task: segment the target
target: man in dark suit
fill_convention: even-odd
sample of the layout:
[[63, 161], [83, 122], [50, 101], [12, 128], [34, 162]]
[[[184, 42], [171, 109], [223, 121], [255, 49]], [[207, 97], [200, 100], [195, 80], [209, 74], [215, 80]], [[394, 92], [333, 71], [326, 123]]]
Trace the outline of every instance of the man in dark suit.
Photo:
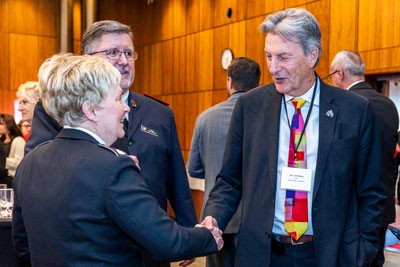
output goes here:
[[[306, 267], [368, 266], [376, 254], [378, 247], [378, 233], [385, 192], [379, 178], [380, 158], [379, 144], [373, 137], [373, 116], [368, 100], [359, 96], [323, 83], [314, 70], [319, 60], [322, 49], [320, 28], [314, 16], [306, 10], [290, 8], [270, 14], [260, 26], [260, 30], [265, 34], [265, 50], [268, 68], [274, 83], [254, 89], [239, 98], [234, 109], [225, 149], [223, 165], [205, 208], [205, 215], [214, 217], [221, 229], [225, 228], [242, 198], [242, 219], [238, 236], [235, 267], [295, 266]], [[304, 131], [294, 139], [293, 129], [301, 124], [300, 114], [304, 115]], [[306, 140], [306, 150], [301, 151], [292, 145], [302, 139]], [[294, 190], [296, 194], [294, 199], [285, 194]], [[295, 204], [302, 204], [302, 210], [293, 210]], [[300, 101], [305, 102], [302, 108], [296, 106]], [[299, 165], [306, 160], [306, 168]], [[305, 195], [301, 200], [296, 195]]]
[[383, 216], [384, 220], [380, 232], [380, 241], [379, 252], [371, 266], [378, 267], [382, 267], [385, 261], [384, 254], [384, 248], [387, 226], [395, 221], [396, 216], [395, 207], [395, 192], [396, 180], [393, 174], [393, 157], [396, 145], [397, 137], [397, 131], [399, 124], [399, 118], [396, 107], [392, 100], [373, 89], [365, 80], [365, 65], [361, 57], [357, 52], [344, 50], [337, 53], [331, 63], [331, 79], [334, 86], [345, 89], [365, 97], [369, 100], [375, 116], [375, 127], [378, 129], [382, 156], [382, 161], [381, 178], [384, 183], [386, 188], [387, 196]]
[[26, 156], [19, 166], [14, 182], [15, 192], [12, 227], [14, 247], [18, 255], [27, 263], [31, 262], [32, 266], [143, 266], [142, 249], [151, 252], [156, 258], [166, 260], [176, 260], [185, 259], [214, 252], [222, 246], [221, 231], [208, 223], [209, 228], [188, 228], [177, 225], [159, 205], [142, 178], [139, 169], [130, 156], [108, 147], [117, 139], [124, 136], [124, 117], [130, 108], [121, 100], [120, 73], [110, 63], [100, 57], [76, 56], [65, 54], [54, 56], [44, 62], [39, 71], [39, 81], [43, 90], [42, 99], [46, 110], [63, 128], [54, 140], [40, 145]]
[[[141, 172], [147, 184], [162, 208], [166, 211], [168, 199], [175, 213], [177, 223], [183, 226], [192, 227], [197, 223], [195, 211], [191, 193], [189, 186], [176, 128], [174, 116], [171, 109], [149, 98], [129, 90], [134, 80], [135, 72], [135, 67], [134, 63], [138, 56], [134, 49], [132, 32], [129, 26], [113, 21], [100, 21], [91, 25], [83, 35], [81, 43], [82, 53], [102, 57], [108, 60], [121, 74], [121, 87], [123, 91], [123, 100], [130, 106], [130, 111], [126, 117], [125, 125], [126, 129], [124, 136], [116, 141], [112, 146], [138, 158], [140, 162]], [[26, 146], [27, 152], [42, 142], [53, 139], [61, 128], [44, 111], [40, 101], [35, 110], [31, 135]], [[151, 260], [151, 255], [146, 255], [146, 266], [169, 266], [169, 263], [158, 263]]]

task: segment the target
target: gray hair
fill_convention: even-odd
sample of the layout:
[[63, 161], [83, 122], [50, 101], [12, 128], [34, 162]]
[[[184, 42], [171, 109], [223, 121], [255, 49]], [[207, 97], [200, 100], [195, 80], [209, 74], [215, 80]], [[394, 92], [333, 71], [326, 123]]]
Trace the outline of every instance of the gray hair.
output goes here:
[[88, 54], [94, 52], [93, 44], [104, 35], [113, 33], [122, 34], [128, 34], [133, 42], [133, 34], [131, 28], [127, 25], [121, 23], [117, 21], [109, 20], [99, 21], [94, 23], [88, 27], [82, 37], [81, 44], [81, 52], [84, 54]]
[[[25, 98], [31, 103], [35, 104], [40, 98], [41, 93], [41, 89], [38, 82], [30, 81], [20, 85], [18, 89], [16, 94], [18, 98]], [[29, 95], [27, 93], [28, 91], [32, 91], [35, 93], [31, 95]]]
[[259, 26], [259, 30], [264, 34], [270, 33], [278, 35], [287, 41], [299, 43], [302, 47], [306, 56], [315, 48], [318, 48], [318, 59], [315, 64], [314, 68], [319, 62], [322, 51], [321, 34], [319, 26], [317, 21], [313, 15], [305, 9], [295, 8], [288, 8], [268, 15], [264, 21]]
[[71, 54], [59, 54], [47, 59], [41, 66], [38, 73], [39, 83], [42, 89], [42, 96], [43, 105], [47, 113], [57, 121], [60, 125], [79, 126], [85, 119], [82, 106], [85, 101], [88, 101], [91, 107], [98, 108], [101, 103], [107, 96], [110, 88], [119, 85], [121, 77], [119, 71], [103, 58], [84, 55], [85, 56], [75, 56]]
[[334, 65], [338, 62], [340, 62], [344, 70], [346, 70], [350, 75], [355, 76], [364, 76], [365, 74], [365, 65], [362, 58], [359, 54], [358, 52], [349, 50], [344, 50], [337, 53], [333, 61]]

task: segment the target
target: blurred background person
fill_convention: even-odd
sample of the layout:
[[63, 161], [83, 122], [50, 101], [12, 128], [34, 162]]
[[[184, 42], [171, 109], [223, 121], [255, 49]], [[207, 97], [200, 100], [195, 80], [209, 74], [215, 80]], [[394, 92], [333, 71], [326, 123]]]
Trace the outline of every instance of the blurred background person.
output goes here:
[[143, 266], [142, 249], [151, 252], [157, 259], [178, 260], [216, 252], [222, 245], [221, 231], [209, 224], [209, 229], [203, 227], [189, 228], [178, 226], [159, 205], [147, 186], [132, 158], [124, 153], [120, 153], [108, 147], [124, 135], [124, 118], [130, 107], [122, 100], [121, 77], [119, 71], [103, 58], [88, 56], [74, 56], [67, 54], [54, 56], [44, 62], [39, 71], [39, 80], [43, 90], [42, 99], [44, 108], [63, 128], [54, 140], [41, 145], [26, 155], [19, 168], [14, 182], [15, 193], [13, 215], [13, 244], [19, 256], [34, 266]]
[[0, 184], [6, 184], [6, 174], [5, 165], [6, 157], [4, 149], [4, 146], [2, 141], [0, 141]]
[[19, 101], [18, 111], [20, 111], [22, 116], [22, 119], [31, 122], [33, 117], [34, 109], [34, 108], [36, 104], [39, 100], [40, 98], [41, 90], [38, 82], [29, 81], [19, 86], [19, 87], [16, 94]]
[[27, 140], [28, 140], [31, 130], [31, 122], [27, 121], [22, 119], [22, 120], [19, 121], [18, 126], [22, 134], [24, 139]]
[[356, 51], [344, 50], [338, 52], [332, 61], [330, 69], [333, 74], [331, 78], [333, 85], [342, 89], [348, 90], [364, 97], [368, 99], [370, 103], [375, 116], [375, 128], [378, 132], [382, 157], [381, 173], [380, 177], [385, 186], [387, 196], [383, 216], [383, 220], [379, 234], [380, 242], [378, 254], [372, 262], [371, 267], [382, 267], [385, 261], [384, 252], [385, 238], [388, 225], [394, 222], [396, 218], [395, 203], [395, 195], [396, 179], [393, 175], [393, 158], [397, 141], [397, 133], [399, 122], [399, 116], [395, 105], [391, 99], [378, 92], [369, 85], [365, 80], [365, 65], [360, 55]]
[[21, 132], [16, 124], [13, 116], [8, 114], [0, 114], [0, 132], [4, 148], [6, 159], [5, 164], [5, 168], [7, 171], [7, 183], [8, 187], [12, 187], [12, 180], [15, 174], [16, 169], [24, 156], [24, 151], [25, 141], [23, 137]]
[[36, 104], [40, 98], [41, 90], [38, 82], [29, 81], [19, 86], [16, 94], [19, 101], [18, 109], [21, 113], [22, 117], [22, 120], [28, 122], [24, 125], [22, 123], [20, 128], [23, 133], [24, 140], [28, 140], [30, 133], [34, 110]]
[[[248, 91], [258, 86], [261, 73], [260, 67], [258, 63], [251, 59], [243, 57], [232, 59], [232, 61], [227, 70], [227, 89], [228, 99], [206, 110], [202, 113], [197, 118], [193, 135], [188, 164], [188, 172], [192, 177], [205, 179], [205, 188], [203, 204], [203, 210], [210, 192], [215, 184], [216, 177], [221, 168], [222, 164], [225, 143], [234, 106], [239, 97]], [[234, 266], [236, 243], [236, 235], [239, 229], [241, 208], [238, 208], [238, 210], [227, 226], [223, 233], [224, 245], [222, 250], [206, 257], [206, 267], [229, 267]], [[205, 219], [202, 213], [201, 220]]]

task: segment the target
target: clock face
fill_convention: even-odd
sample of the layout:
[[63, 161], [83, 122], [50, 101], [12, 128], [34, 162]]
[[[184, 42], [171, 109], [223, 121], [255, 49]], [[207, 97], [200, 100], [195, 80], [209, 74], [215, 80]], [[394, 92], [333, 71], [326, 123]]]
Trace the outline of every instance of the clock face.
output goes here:
[[228, 49], [224, 49], [221, 56], [221, 64], [223, 69], [226, 70], [230, 64], [233, 58], [234, 58], [232, 50]]

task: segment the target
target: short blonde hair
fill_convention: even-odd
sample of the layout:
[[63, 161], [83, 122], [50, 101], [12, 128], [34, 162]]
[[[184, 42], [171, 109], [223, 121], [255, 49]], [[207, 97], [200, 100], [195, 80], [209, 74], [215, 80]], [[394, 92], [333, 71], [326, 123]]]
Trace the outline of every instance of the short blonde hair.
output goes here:
[[58, 54], [46, 60], [39, 69], [38, 77], [42, 92], [41, 98], [46, 112], [57, 121], [60, 125], [79, 126], [85, 119], [82, 109], [82, 105], [86, 100], [94, 108], [99, 108], [100, 103], [107, 97], [109, 89], [119, 85], [121, 77], [119, 71], [103, 58], [85, 55], [83, 56], [75, 56], [71, 54]]
[[[41, 89], [38, 82], [30, 81], [20, 85], [18, 89], [16, 94], [18, 99], [25, 98], [31, 103], [35, 104], [40, 98], [41, 93]], [[32, 91], [35, 93], [33, 94], [27, 94], [28, 91]]]

